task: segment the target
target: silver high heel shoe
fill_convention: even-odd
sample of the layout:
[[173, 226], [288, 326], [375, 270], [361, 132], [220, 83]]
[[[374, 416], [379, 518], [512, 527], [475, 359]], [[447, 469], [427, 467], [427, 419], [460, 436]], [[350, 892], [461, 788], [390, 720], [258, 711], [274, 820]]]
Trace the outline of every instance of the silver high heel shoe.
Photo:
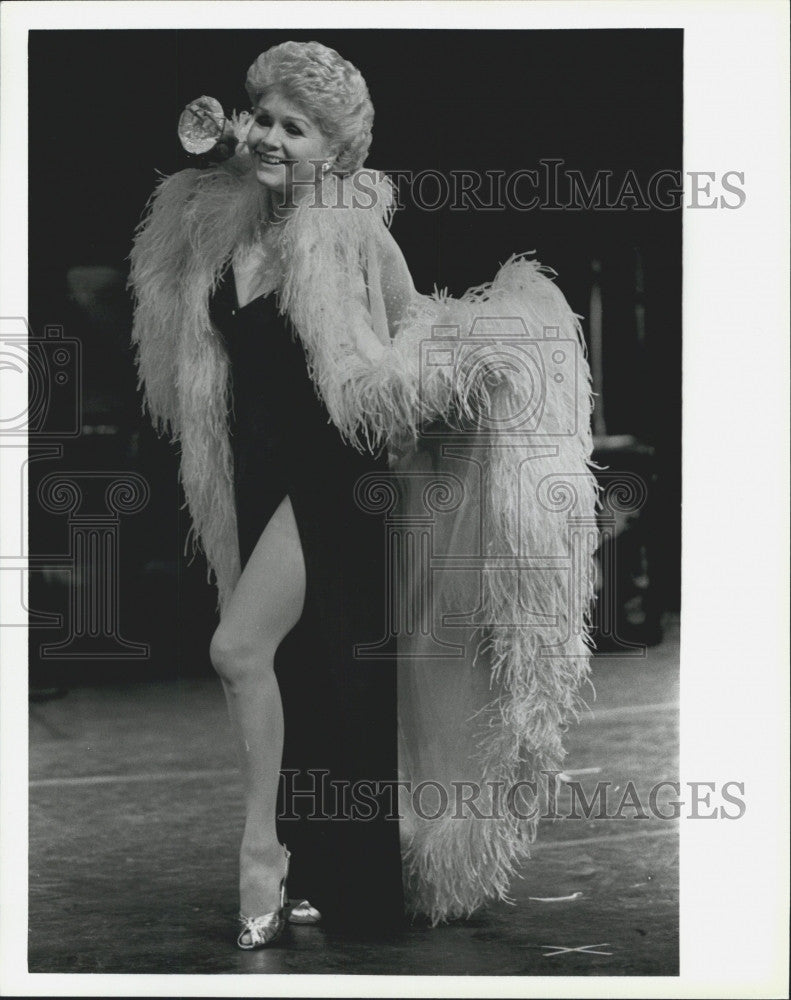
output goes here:
[[[242, 929], [237, 939], [237, 946], [243, 950], [256, 950], [273, 944], [281, 935], [286, 923], [284, 912], [287, 901], [286, 882], [290, 864], [291, 854], [283, 844], [286, 860], [286, 869], [280, 883], [280, 904], [278, 909], [258, 917], [250, 918], [240, 913], [239, 918], [242, 924]], [[243, 938], [249, 934], [249, 939], [245, 942]]]
[[289, 923], [297, 925], [315, 925], [321, 921], [321, 912], [311, 905], [307, 899], [303, 899], [291, 908], [287, 919]]

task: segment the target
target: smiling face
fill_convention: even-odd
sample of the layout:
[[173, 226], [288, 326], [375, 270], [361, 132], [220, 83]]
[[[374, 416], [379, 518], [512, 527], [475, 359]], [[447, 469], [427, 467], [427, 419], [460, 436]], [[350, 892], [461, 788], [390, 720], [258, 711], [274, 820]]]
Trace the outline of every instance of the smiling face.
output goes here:
[[298, 201], [310, 191], [312, 186], [322, 175], [322, 164], [331, 164], [334, 150], [315, 122], [306, 115], [298, 106], [276, 91], [271, 91], [262, 96], [253, 110], [253, 122], [247, 137], [247, 143], [255, 166], [258, 181], [282, 201]]

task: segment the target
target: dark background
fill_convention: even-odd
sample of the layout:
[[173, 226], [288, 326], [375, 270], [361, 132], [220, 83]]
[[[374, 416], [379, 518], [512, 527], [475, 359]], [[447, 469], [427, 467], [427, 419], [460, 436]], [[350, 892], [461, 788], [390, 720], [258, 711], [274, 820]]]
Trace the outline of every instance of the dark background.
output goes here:
[[[214, 601], [200, 557], [189, 566], [182, 555], [188, 524], [178, 487], [176, 452], [156, 437], [140, 414], [129, 340], [131, 313], [124, 287], [132, 233], [157, 177], [191, 165], [177, 140], [175, 125], [184, 103], [210, 93], [228, 109], [246, 109], [245, 70], [261, 51], [286, 39], [321, 41], [357, 65], [367, 81], [377, 116], [368, 166], [387, 170], [534, 170], [542, 159], [556, 157], [590, 181], [598, 169], [612, 170], [616, 180], [632, 169], [643, 184], [658, 170], [682, 170], [682, 31], [675, 30], [528, 31], [124, 31], [31, 31], [29, 45], [29, 316], [35, 337], [53, 323], [82, 345], [82, 435], [65, 440], [62, 460], [31, 463], [31, 498], [38, 478], [56, 469], [138, 470], [151, 484], [151, 498], [144, 510], [121, 521], [120, 632], [128, 639], [152, 644], [148, 659], [112, 664], [112, 674], [208, 671], [207, 644], [214, 621]], [[604, 395], [608, 435], [630, 435], [636, 446], [621, 454], [604, 449], [608, 465], [636, 470], [651, 482], [649, 512], [624, 549], [632, 563], [622, 579], [643, 579], [622, 596], [625, 631], [652, 643], [660, 636], [662, 613], [679, 608], [680, 546], [681, 310], [681, 210], [423, 211], [405, 202], [392, 227], [421, 292], [446, 285], [453, 294], [492, 278], [499, 264], [516, 251], [536, 250], [538, 259], [553, 267], [574, 311], [588, 316], [593, 259], [600, 261], [604, 319]], [[109, 670], [108, 664], [39, 656], [40, 644], [63, 638], [56, 630], [31, 629], [31, 668], [41, 684]], [[43, 511], [31, 500], [30, 553], [62, 553], [66, 545], [65, 519]], [[64, 610], [66, 578], [50, 571], [30, 578], [33, 608]], [[645, 340], [637, 340], [635, 306], [644, 307]], [[644, 293], [636, 291], [637, 258], [643, 263]]]

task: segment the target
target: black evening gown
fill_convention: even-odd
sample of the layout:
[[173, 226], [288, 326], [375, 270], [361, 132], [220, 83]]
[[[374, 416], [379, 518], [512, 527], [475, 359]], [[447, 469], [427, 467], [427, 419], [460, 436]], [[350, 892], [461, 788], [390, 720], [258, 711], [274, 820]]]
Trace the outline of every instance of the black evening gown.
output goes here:
[[283, 703], [285, 731], [278, 809], [278, 837], [292, 853], [288, 890], [292, 899], [306, 898], [323, 913], [325, 925], [399, 926], [404, 913], [397, 804], [397, 696], [395, 655], [366, 659], [355, 655], [354, 644], [380, 642], [385, 630], [386, 572], [383, 520], [355, 504], [354, 487], [360, 476], [374, 472], [387, 473], [386, 457], [360, 453], [343, 441], [317, 396], [309, 376], [304, 351], [285, 317], [279, 315], [275, 293], [238, 307], [233, 272], [228, 267], [211, 301], [212, 320], [223, 337], [230, 362], [233, 406], [231, 433], [240, 554], [243, 569], [271, 516], [286, 494], [290, 497], [300, 537], [306, 569], [306, 595], [302, 618], [278, 649], [275, 666]]

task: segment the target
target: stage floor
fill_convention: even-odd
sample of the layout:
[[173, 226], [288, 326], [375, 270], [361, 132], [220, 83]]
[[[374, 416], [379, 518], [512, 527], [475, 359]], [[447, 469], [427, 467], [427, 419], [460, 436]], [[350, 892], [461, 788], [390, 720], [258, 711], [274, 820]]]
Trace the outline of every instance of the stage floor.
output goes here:
[[[678, 971], [678, 822], [654, 817], [635, 819], [636, 810], [624, 805], [620, 818], [569, 818], [542, 822], [532, 859], [512, 886], [515, 907], [499, 902], [467, 921], [432, 929], [416, 925], [384, 940], [354, 941], [316, 927], [289, 927], [276, 947], [248, 954], [235, 948], [237, 840], [242, 828], [242, 802], [224, 700], [218, 679], [74, 687], [63, 699], [30, 705], [30, 878], [29, 971], [93, 973], [267, 973], [437, 975], [675, 975]], [[648, 649], [644, 658], [595, 657], [593, 675], [597, 695], [590, 714], [568, 734], [566, 770], [590, 797], [598, 781], [607, 782], [607, 813], [615, 813], [631, 780], [646, 811], [652, 786], [678, 778], [678, 622], [670, 619], [663, 644]], [[568, 789], [560, 785], [559, 812], [568, 813]]]

